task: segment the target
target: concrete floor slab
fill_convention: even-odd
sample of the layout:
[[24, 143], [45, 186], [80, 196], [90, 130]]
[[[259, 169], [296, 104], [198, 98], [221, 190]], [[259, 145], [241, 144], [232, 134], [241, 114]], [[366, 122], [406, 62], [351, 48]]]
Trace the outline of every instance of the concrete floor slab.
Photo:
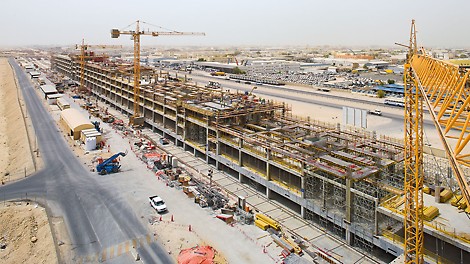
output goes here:
[[311, 228], [310, 226], [303, 226], [305, 227], [301, 227], [297, 230], [296, 231], [297, 234], [301, 234], [301, 235], [305, 240], [309, 241], [321, 235], [324, 235], [324, 232], [322, 232], [316, 229]]
[[267, 210], [263, 211], [272, 218], [278, 220], [282, 218], [283, 219], [289, 216], [283, 211], [277, 208], [269, 210]]
[[225, 187], [226, 186], [232, 184], [234, 184], [233, 181], [229, 180], [231, 179], [225, 178], [222, 178], [218, 179], [213, 179], [216, 183], [220, 185]]
[[334, 252], [334, 255], [341, 256], [341, 260], [344, 262], [353, 263], [355, 263], [364, 258], [364, 255], [360, 254], [356, 252], [352, 252], [348, 250], [347, 249], [347, 245], [345, 244], [343, 244], [331, 250], [329, 253]]
[[292, 230], [295, 230], [299, 228], [300, 227], [305, 226], [305, 224], [304, 222], [297, 219], [291, 216], [287, 216], [289, 217], [285, 219], [280, 221], [283, 225]]
[[264, 199], [257, 195], [252, 195], [254, 196], [251, 196], [247, 198], [247, 202], [257, 207], [258, 207], [257, 205], [264, 202]]

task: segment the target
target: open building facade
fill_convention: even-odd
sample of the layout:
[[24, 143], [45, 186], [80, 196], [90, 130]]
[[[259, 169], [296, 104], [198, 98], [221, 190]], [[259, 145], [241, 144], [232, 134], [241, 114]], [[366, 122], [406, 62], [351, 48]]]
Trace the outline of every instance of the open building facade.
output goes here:
[[[222, 171], [257, 190], [261, 194], [282, 204], [311, 222], [340, 237], [348, 244], [372, 251], [386, 252], [397, 256], [403, 252], [401, 241], [403, 235], [402, 224], [403, 213], [400, 208], [403, 197], [403, 172], [404, 148], [402, 142], [374, 133], [293, 116], [288, 106], [284, 103], [261, 99], [247, 93], [234, 93], [221, 88], [209, 88], [181, 82], [169, 81], [162, 83], [154, 81], [163, 77], [157, 69], [143, 69], [140, 97], [140, 112], [145, 118], [145, 126]], [[85, 84], [96, 99], [109, 105], [129, 116], [133, 114], [133, 79], [126, 67], [109, 63], [88, 63], [85, 68]], [[452, 262], [463, 263], [464, 258], [470, 258], [468, 242], [463, 238], [429, 226], [425, 229], [427, 254], [437, 258], [445, 254]], [[80, 63], [65, 55], [55, 55], [52, 61], [54, 70], [77, 81], [80, 77]]]

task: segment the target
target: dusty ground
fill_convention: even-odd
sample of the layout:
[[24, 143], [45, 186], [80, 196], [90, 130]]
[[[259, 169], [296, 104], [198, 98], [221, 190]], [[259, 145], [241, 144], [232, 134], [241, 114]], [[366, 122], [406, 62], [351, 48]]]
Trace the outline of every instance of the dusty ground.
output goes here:
[[45, 209], [39, 206], [24, 202], [20, 203], [2, 203], [0, 206], [0, 247], [6, 246], [0, 250], [0, 262], [5, 264], [10, 263], [58, 263], [52, 237], [50, 228], [46, 214]]
[[[6, 58], [0, 58], [0, 181], [4, 183], [22, 178], [29, 175], [35, 171], [32, 154], [29, 145], [28, 136], [25, 124], [18, 99], [18, 95], [13, 72]], [[28, 126], [30, 121], [26, 118]]]
[[[189, 231], [189, 226], [177, 224], [177, 223], [169, 221], [155, 221], [151, 228], [159, 235], [158, 239], [160, 240], [167, 251], [176, 262], [178, 256], [181, 250], [198, 246], [211, 245], [204, 242], [194, 230]], [[214, 263], [221, 264], [226, 264], [228, 263], [224, 257], [218, 251], [214, 259]]]

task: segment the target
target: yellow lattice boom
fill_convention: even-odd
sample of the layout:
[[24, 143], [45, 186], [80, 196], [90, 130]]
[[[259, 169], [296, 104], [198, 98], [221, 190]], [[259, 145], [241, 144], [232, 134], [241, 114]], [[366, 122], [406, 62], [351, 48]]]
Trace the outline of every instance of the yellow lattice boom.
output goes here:
[[404, 75], [405, 87], [405, 194], [405, 263], [424, 263], [423, 254], [424, 250], [423, 245], [423, 182], [424, 178], [423, 167], [423, 109], [425, 103], [436, 127], [465, 201], [470, 205], [470, 191], [466, 177], [461, 166], [470, 167], [470, 155], [466, 146], [470, 139], [468, 125], [470, 121], [470, 91], [468, 81], [469, 70], [466, 68], [433, 58], [425, 53], [424, 49], [419, 53], [417, 48], [415, 24], [413, 19], [411, 29], [409, 49]]
[[470, 140], [470, 132], [469, 128], [470, 116], [470, 101], [469, 70], [447, 62], [435, 59], [425, 54], [415, 54], [411, 59], [411, 65], [419, 83], [418, 87], [425, 96], [425, 101], [432, 116], [443, 144], [463, 196], [467, 203], [470, 204], [470, 190], [467, 181], [466, 175], [464, 174], [461, 166], [470, 167], [470, 155], [468, 152], [467, 145]]

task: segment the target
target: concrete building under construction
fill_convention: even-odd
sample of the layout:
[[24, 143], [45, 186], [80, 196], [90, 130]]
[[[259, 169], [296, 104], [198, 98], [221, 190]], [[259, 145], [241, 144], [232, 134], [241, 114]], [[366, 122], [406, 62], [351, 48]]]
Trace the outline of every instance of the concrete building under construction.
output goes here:
[[[161, 77], [159, 71], [151, 68], [142, 71], [140, 99], [140, 112], [145, 118], [145, 125], [182, 148], [255, 189], [270, 199], [277, 201], [313, 223], [326, 229], [345, 240], [348, 244], [379, 253], [385, 252], [397, 256], [403, 253], [403, 157], [404, 150], [403, 143], [374, 133], [311, 120], [294, 117], [286, 104], [258, 98], [249, 93], [232, 93], [222, 88], [201, 87], [177, 81], [155, 82]], [[470, 258], [470, 230], [465, 214], [459, 214], [457, 208], [445, 203], [436, 205], [447, 222], [437, 218], [427, 222], [425, 226], [425, 253], [431, 259], [443, 262], [463, 263]], [[133, 115], [133, 82], [125, 67], [108, 63], [88, 63], [85, 68], [85, 84], [96, 99], [128, 115]], [[77, 81], [80, 77], [80, 63], [67, 55], [55, 55], [52, 61], [54, 70]], [[433, 186], [438, 170], [429, 165], [426, 170], [428, 176], [426, 183]], [[433, 203], [433, 196], [425, 200]], [[462, 221], [466, 226], [451, 221]], [[441, 177], [448, 177], [446, 170]]]

